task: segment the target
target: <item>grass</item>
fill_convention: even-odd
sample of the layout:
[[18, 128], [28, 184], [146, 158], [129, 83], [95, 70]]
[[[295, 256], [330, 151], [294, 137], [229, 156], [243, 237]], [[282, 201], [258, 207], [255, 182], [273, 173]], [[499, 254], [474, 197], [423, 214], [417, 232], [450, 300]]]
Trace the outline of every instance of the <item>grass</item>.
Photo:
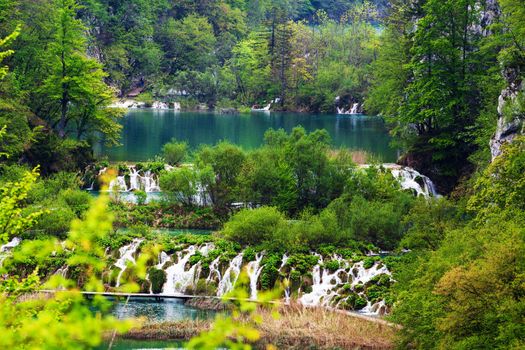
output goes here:
[[[271, 311], [261, 308], [259, 312], [262, 318], [262, 323], [257, 326], [261, 336], [255, 347], [263, 349], [269, 344], [274, 344], [277, 348], [288, 349], [379, 349], [394, 349], [394, 339], [396, 328], [382, 322], [376, 322], [321, 308], [305, 308], [299, 305], [282, 306], [279, 311], [280, 317], [275, 319]], [[212, 321], [191, 320], [186, 321], [152, 324], [131, 331], [122, 337], [129, 339], [149, 340], [187, 340], [201, 332], [209, 329], [212, 325]]]

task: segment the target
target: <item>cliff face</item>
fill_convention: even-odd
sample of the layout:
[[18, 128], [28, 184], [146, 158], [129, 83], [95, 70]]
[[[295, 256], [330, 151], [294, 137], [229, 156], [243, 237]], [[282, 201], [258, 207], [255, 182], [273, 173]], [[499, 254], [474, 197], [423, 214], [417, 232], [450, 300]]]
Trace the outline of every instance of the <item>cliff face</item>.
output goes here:
[[525, 110], [525, 106], [523, 106], [523, 100], [524, 87], [523, 78], [519, 67], [514, 67], [510, 68], [505, 68], [502, 73], [508, 85], [502, 91], [499, 97], [498, 110], [499, 115], [496, 132], [490, 142], [490, 147], [493, 160], [501, 154], [501, 148], [504, 143], [511, 142], [518, 135], [524, 132]]

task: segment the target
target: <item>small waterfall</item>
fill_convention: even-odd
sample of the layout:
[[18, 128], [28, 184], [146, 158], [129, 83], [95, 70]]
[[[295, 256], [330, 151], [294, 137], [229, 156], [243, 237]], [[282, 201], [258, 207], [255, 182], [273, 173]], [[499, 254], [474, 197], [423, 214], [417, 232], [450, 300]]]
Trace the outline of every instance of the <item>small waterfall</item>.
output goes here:
[[217, 296], [222, 296], [226, 294], [232, 290], [236, 282], [241, 270], [242, 264], [243, 253], [241, 252], [230, 262], [229, 266], [225, 272], [223, 278], [219, 282], [217, 290]]
[[20, 244], [22, 240], [18, 237], [14, 237], [11, 241], [1, 246], [0, 247], [0, 268], [2, 265], [4, 260], [9, 256], [9, 252]]
[[399, 180], [401, 187], [404, 189], [414, 190], [418, 196], [421, 195], [425, 197], [434, 197], [438, 196], [434, 183], [426, 176], [421, 174], [414, 169], [407, 167], [390, 166], [392, 175]]
[[21, 239], [17, 237], [14, 237], [11, 241], [1, 246], [0, 247], [0, 253], [4, 253], [9, 251], [16, 247], [21, 243]]
[[144, 239], [134, 239], [131, 244], [124, 246], [119, 249], [120, 257], [114, 265], [121, 270], [117, 276], [116, 287], [120, 287], [120, 279], [127, 267], [127, 263], [130, 262], [134, 264], [136, 263], [135, 260], [134, 255], [139, 247], [143, 240]]
[[166, 103], [158, 101], [153, 102], [153, 103], [151, 108], [154, 109], [165, 110], [169, 109], [169, 105]]
[[362, 261], [353, 265], [351, 269], [352, 275], [353, 277], [352, 282], [352, 286], [359, 284], [365, 284], [377, 276], [383, 274], [392, 275], [388, 269], [384, 264], [376, 262], [373, 266], [368, 269], [364, 269], [364, 262]]
[[192, 284], [194, 280], [196, 265], [192, 266], [189, 270], [185, 269], [190, 257], [194, 255], [196, 251], [196, 246], [189, 246], [186, 251], [176, 253], [178, 258], [176, 263], [166, 269], [167, 278], [163, 288], [163, 294], [168, 295], [183, 294], [188, 286]]
[[140, 190], [141, 188], [141, 184], [139, 172], [137, 171], [135, 167], [130, 167], [130, 191], [135, 190]]
[[213, 260], [209, 266], [209, 274], [206, 280], [206, 283], [209, 283], [214, 280], [214, 277], [213, 276], [217, 277], [217, 281], [220, 281], [221, 279], [221, 274], [218, 268], [219, 267], [220, 257], [220, 256]]
[[118, 177], [112, 180], [111, 181], [109, 185], [109, 191], [127, 192], [128, 190], [128, 188], [124, 176], [118, 176]]
[[361, 314], [372, 316], [383, 315], [387, 313], [387, 308], [386, 304], [384, 300], [381, 300], [373, 304], [369, 301], [368, 301], [366, 306], [362, 309], [357, 312]]
[[340, 285], [346, 282], [339, 275], [348, 275], [345, 268], [340, 268], [332, 273], [327, 269], [320, 268], [324, 260], [320, 256], [320, 261], [313, 269], [312, 277], [313, 277], [312, 291], [313, 292], [301, 295], [300, 301], [303, 305], [324, 306], [329, 306], [331, 299], [337, 295], [335, 289]]
[[256, 256], [256, 260], [248, 263], [246, 268], [250, 281], [250, 289], [251, 293], [250, 295], [250, 299], [255, 300], [257, 299], [257, 285], [258, 279], [262, 270], [264, 266], [260, 266], [260, 264], [264, 254], [259, 252]]
[[354, 103], [350, 109], [346, 111], [345, 111], [344, 107], [341, 108], [336, 106], [337, 114], [344, 115], [354, 115], [359, 114], [359, 110], [360, 104], [358, 103]]
[[159, 262], [155, 267], [158, 269], [162, 270], [165, 264], [169, 261], [170, 261], [170, 257], [169, 256], [166, 252], [162, 251], [159, 255], [158, 259], [159, 261]]
[[142, 178], [143, 180], [144, 191], [149, 193], [150, 192], [160, 192], [160, 188], [156, 180], [156, 175], [149, 170], [148, 171], [147, 170]]

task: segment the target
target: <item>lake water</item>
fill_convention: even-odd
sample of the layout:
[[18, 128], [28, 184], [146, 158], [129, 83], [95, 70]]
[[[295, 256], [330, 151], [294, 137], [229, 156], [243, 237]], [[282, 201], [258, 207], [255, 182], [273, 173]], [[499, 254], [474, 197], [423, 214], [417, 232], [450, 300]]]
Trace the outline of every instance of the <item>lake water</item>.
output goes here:
[[165, 299], [160, 301], [156, 301], [152, 298], [147, 300], [131, 300], [127, 302], [118, 302], [112, 310], [112, 314], [119, 319], [142, 318], [147, 319], [147, 322], [155, 323], [162, 322], [172, 322], [190, 319], [203, 319], [201, 320], [212, 318], [215, 316], [215, 311], [210, 311], [197, 309], [186, 306], [183, 301], [175, 299]]
[[238, 145], [247, 150], [257, 148], [262, 144], [264, 133], [270, 128], [278, 129], [282, 128], [289, 132], [296, 126], [302, 125], [308, 132], [318, 129], [325, 129], [329, 132], [334, 146], [348, 148], [354, 150], [365, 150], [380, 158], [384, 162], [395, 162], [397, 157], [397, 151], [390, 147], [390, 137], [381, 118], [359, 115], [299, 114], [301, 113], [254, 113], [243, 115], [224, 115], [212, 113], [178, 112], [171, 110], [140, 109], [142, 110], [131, 110], [122, 121], [123, 128], [121, 142], [121, 146], [109, 148], [101, 145], [94, 150], [98, 156], [107, 156], [110, 161], [145, 161], [160, 153], [162, 145], [174, 138], [187, 141], [193, 150], [202, 144], [214, 144], [222, 140], [227, 140]]

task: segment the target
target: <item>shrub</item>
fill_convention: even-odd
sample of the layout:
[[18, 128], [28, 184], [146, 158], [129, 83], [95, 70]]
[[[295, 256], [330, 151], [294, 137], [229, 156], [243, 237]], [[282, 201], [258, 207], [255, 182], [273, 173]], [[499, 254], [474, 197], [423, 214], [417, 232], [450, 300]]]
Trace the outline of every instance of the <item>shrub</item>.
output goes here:
[[185, 159], [188, 150], [188, 146], [187, 142], [178, 142], [173, 138], [169, 143], [165, 144], [162, 149], [162, 154], [167, 163], [174, 165], [178, 165]]
[[137, 205], [144, 205], [146, 202], [147, 198], [147, 194], [145, 191], [141, 190], [138, 190], [134, 192], [135, 197]]
[[151, 283], [152, 292], [155, 294], [158, 294], [162, 292], [163, 285], [165, 284], [167, 275], [165, 271], [160, 269], [154, 268], [150, 268], [148, 274], [149, 272], [149, 279]]
[[279, 227], [285, 224], [285, 220], [284, 215], [275, 208], [271, 207], [263, 207], [252, 210], [244, 209], [236, 214], [225, 224], [224, 228], [220, 233], [221, 236], [229, 240], [237, 242], [243, 245], [256, 245], [267, 242], [271, 242], [273, 238], [279, 238], [274, 236]]

